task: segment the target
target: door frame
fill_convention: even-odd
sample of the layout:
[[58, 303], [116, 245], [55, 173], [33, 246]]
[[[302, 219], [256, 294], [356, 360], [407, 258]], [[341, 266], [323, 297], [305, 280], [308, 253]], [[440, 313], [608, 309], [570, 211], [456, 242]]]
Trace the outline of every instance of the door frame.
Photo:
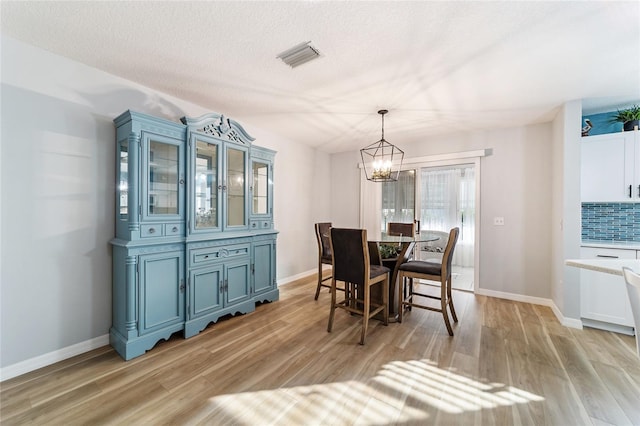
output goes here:
[[[481, 150], [411, 158], [406, 159], [400, 168], [401, 171], [408, 170], [417, 170], [421, 168], [455, 166], [467, 164], [473, 164], [475, 172], [475, 197], [476, 201], [474, 227], [474, 273], [473, 292], [475, 293], [480, 286], [480, 250], [482, 245], [480, 229], [481, 217], [481, 158], [491, 154], [491, 150], [487, 149]], [[360, 199], [360, 227], [367, 228], [367, 224], [371, 225], [372, 220], [378, 223], [376, 229], [380, 229], [381, 213], [381, 186], [367, 181], [362, 165], [360, 162], [361, 176]], [[371, 207], [372, 201], [379, 205], [372, 218], [366, 211]], [[416, 181], [416, 191], [420, 190]]]

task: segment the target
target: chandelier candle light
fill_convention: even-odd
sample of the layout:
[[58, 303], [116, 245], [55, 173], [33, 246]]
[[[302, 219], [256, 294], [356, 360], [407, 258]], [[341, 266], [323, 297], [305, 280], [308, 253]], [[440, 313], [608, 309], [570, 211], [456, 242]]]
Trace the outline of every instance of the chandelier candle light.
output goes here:
[[[404, 152], [384, 139], [384, 116], [389, 110], [379, 110], [378, 112], [382, 117], [382, 136], [380, 140], [360, 150], [364, 169], [367, 180], [375, 182], [384, 182], [397, 181], [400, 169], [401, 169]], [[392, 172], [392, 165], [397, 164], [396, 172]]]

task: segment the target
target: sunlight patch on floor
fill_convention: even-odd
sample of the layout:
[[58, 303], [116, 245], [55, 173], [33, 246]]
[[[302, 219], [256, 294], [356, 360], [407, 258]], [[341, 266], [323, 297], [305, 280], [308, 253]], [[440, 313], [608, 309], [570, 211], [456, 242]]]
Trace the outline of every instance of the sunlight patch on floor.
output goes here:
[[543, 401], [543, 397], [501, 383], [484, 383], [439, 367], [430, 360], [412, 360], [408, 361], [394, 361], [383, 366], [376, 376], [364, 383], [356, 380], [224, 395], [211, 398], [208, 406], [202, 408], [210, 414], [215, 411], [220, 422], [241, 425], [270, 424], [346, 424], [380, 425], [413, 421], [424, 421], [439, 411], [451, 414]]

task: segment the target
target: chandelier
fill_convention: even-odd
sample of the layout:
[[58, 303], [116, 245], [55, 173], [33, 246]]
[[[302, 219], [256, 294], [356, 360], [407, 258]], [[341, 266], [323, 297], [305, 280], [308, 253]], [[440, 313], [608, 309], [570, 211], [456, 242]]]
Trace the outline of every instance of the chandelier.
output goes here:
[[[380, 140], [371, 144], [360, 150], [364, 169], [367, 180], [375, 182], [384, 182], [397, 181], [400, 169], [401, 169], [404, 152], [384, 139], [384, 115], [388, 113], [388, 110], [379, 110], [378, 112], [382, 118], [382, 136]], [[396, 164], [395, 173], [391, 168]]]

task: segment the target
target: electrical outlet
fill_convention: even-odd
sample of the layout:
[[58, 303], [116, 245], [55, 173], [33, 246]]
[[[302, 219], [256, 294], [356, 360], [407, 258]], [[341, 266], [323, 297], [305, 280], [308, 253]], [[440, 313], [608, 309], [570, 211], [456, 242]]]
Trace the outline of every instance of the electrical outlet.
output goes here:
[[504, 226], [504, 217], [494, 217], [494, 225], [497, 226]]

